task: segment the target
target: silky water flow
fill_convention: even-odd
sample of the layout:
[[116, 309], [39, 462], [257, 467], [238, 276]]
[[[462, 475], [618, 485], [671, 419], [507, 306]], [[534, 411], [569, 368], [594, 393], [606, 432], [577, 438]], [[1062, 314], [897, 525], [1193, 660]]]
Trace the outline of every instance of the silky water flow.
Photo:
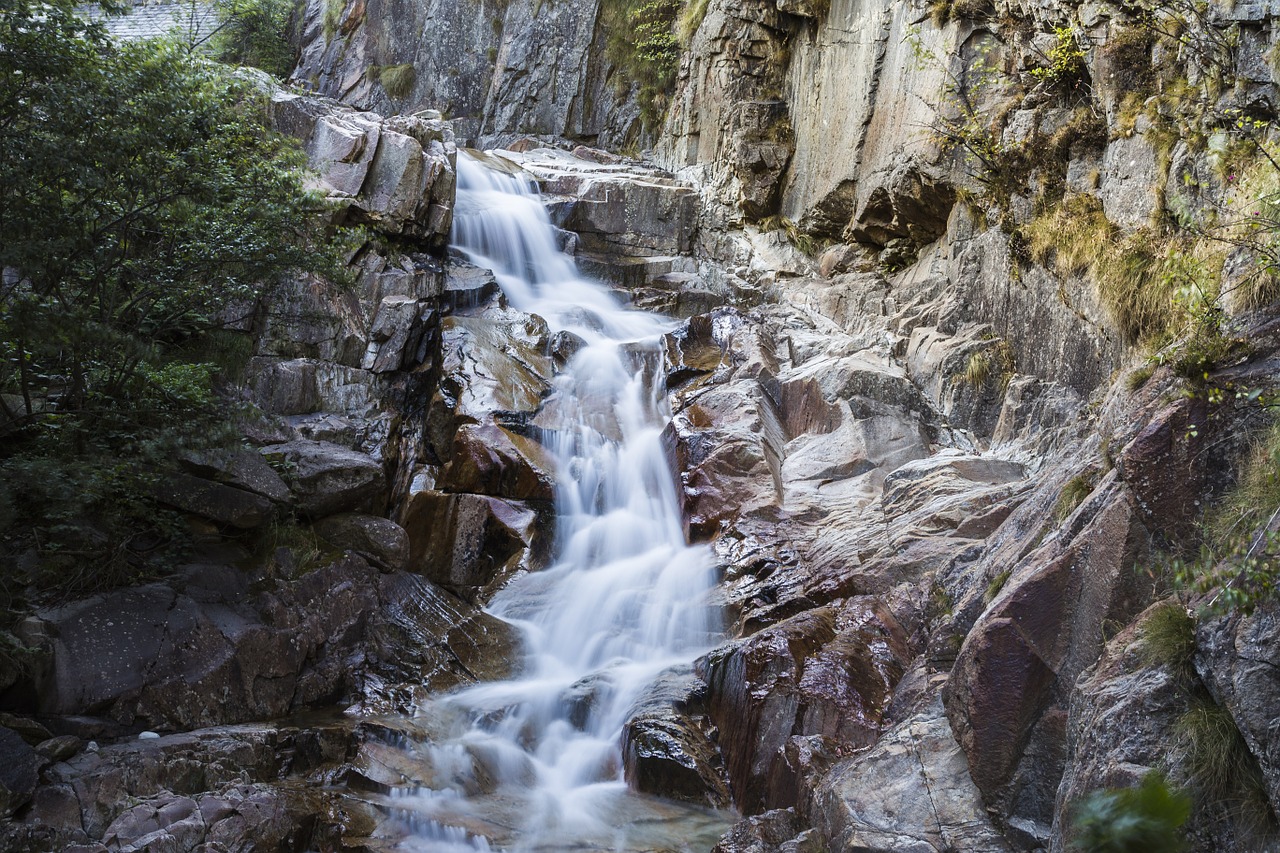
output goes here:
[[556, 457], [556, 558], [548, 569], [519, 576], [494, 597], [487, 609], [521, 629], [524, 659], [519, 675], [510, 681], [486, 683], [432, 701], [420, 710], [419, 721], [432, 732], [429, 742], [411, 749], [428, 767], [431, 784], [403, 791], [392, 808], [409, 830], [400, 849], [424, 851], [709, 850], [726, 824], [726, 814], [629, 792], [623, 777], [621, 738], [629, 713], [663, 671], [689, 663], [720, 638], [719, 612], [707, 603], [716, 576], [708, 549], [686, 545], [676, 487], [661, 436], [671, 417], [666, 400], [660, 339], [675, 324], [667, 318], [627, 309], [600, 284], [580, 277], [571, 258], [558, 249], [551, 224], [536, 189], [521, 176], [490, 168], [460, 151], [453, 242], [476, 265], [493, 271], [511, 307], [545, 318], [552, 332], [568, 331], [585, 341], [554, 381], [553, 396], [566, 425], [542, 436]]

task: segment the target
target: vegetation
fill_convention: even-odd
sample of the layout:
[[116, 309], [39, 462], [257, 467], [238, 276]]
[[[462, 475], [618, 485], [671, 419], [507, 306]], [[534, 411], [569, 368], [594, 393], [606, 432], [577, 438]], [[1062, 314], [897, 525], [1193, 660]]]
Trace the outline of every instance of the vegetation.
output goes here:
[[398, 99], [403, 98], [410, 94], [416, 81], [416, 73], [413, 64], [399, 64], [399, 65], [380, 67], [378, 71], [378, 79], [383, 88], [390, 97]]
[[1070, 26], [1062, 26], [1054, 28], [1055, 42], [1048, 52], [1045, 65], [1031, 69], [1032, 76], [1051, 86], [1072, 88], [1082, 83], [1086, 75], [1084, 51], [1080, 47]]
[[683, 0], [608, 0], [602, 7], [603, 26], [608, 35], [605, 53], [616, 69], [615, 85], [622, 90], [635, 88], [644, 126], [655, 128], [662, 121], [679, 67], [681, 41], [677, 38], [676, 25], [684, 10]]
[[1224, 805], [1247, 825], [1261, 826], [1270, 820], [1270, 812], [1263, 775], [1230, 714], [1205, 696], [1183, 715], [1175, 726], [1176, 746], [1182, 760], [1184, 770], [1200, 801]]
[[1012, 573], [1012, 569], [1005, 569], [993, 577], [984, 592], [984, 603], [989, 604], [997, 597], [1006, 584]]
[[992, 3], [988, 0], [931, 0], [929, 5], [930, 17], [935, 26], [941, 27], [952, 21], [977, 20], [987, 17], [994, 11]]
[[212, 42], [219, 61], [230, 64], [255, 66], [281, 79], [288, 76], [296, 62], [295, 52], [289, 41], [287, 32], [291, 15], [294, 9], [294, 0], [222, 0], [217, 6], [220, 24]]
[[30, 582], [71, 592], [124, 582], [156, 570], [164, 550], [182, 540], [176, 519], [155, 509], [150, 484], [181, 449], [228, 437], [227, 408], [216, 393], [225, 362], [246, 351], [224, 331], [283, 275], [293, 270], [330, 271], [338, 252], [306, 227], [322, 202], [305, 190], [296, 148], [264, 128], [262, 96], [232, 75], [171, 42], [112, 46], [99, 26], [80, 20], [70, 2], [0, 1], [0, 114], [8, 131], [0, 138], [0, 267], [5, 270], [0, 295], [0, 505], [9, 507], [4, 534], [9, 551], [35, 555]]
[[1142, 651], [1140, 656], [1148, 666], [1166, 666], [1174, 676], [1185, 683], [1191, 682], [1195, 675], [1193, 657], [1196, 646], [1194, 621], [1182, 604], [1175, 599], [1162, 604], [1151, 612], [1141, 626]]
[[1075, 808], [1072, 824], [1072, 849], [1086, 853], [1176, 853], [1186, 846], [1180, 830], [1191, 815], [1191, 800], [1186, 794], [1170, 788], [1164, 777], [1155, 771], [1148, 773], [1137, 788], [1111, 789], [1094, 792]]
[[1063, 488], [1053, 510], [1053, 517], [1060, 522], [1064, 520], [1074, 512], [1094, 490], [1095, 484], [1093, 476], [1087, 473], [1082, 473], [1071, 478]]
[[705, 17], [709, 4], [709, 0], [689, 0], [678, 19], [677, 32], [679, 42], [681, 46], [687, 49]]

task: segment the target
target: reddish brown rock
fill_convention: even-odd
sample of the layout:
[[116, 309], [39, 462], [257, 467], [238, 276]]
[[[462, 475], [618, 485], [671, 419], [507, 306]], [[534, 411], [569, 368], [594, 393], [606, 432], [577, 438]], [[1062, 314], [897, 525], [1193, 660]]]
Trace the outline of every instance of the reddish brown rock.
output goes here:
[[1208, 497], [1208, 473], [1203, 462], [1208, 428], [1208, 412], [1204, 400], [1185, 398], [1175, 402], [1154, 416], [1151, 421], [1125, 448], [1118, 462], [1122, 476], [1132, 491], [1143, 517], [1154, 530], [1162, 530], [1175, 537], [1186, 535], [1202, 512], [1203, 503]]
[[493, 424], [463, 425], [454, 434], [451, 457], [443, 472], [440, 486], [445, 491], [470, 493], [521, 500], [551, 500], [554, 496], [553, 476], [554, 458], [541, 444]]
[[1081, 672], [1095, 661], [1103, 645], [1105, 626], [1123, 625], [1152, 599], [1153, 580], [1135, 569], [1147, 556], [1150, 540], [1131, 498], [1114, 480], [1106, 481], [1081, 509], [1076, 535], [1065, 548], [1052, 542], [1024, 559], [967, 637], [954, 666], [944, 696], [952, 729], [968, 760], [973, 778], [988, 805], [1046, 830], [1052, 820], [1052, 804], [1062, 772], [1065, 753], [1065, 715], [1071, 689]]
[[723, 656], [707, 662], [711, 718], [721, 732], [721, 742], [736, 806], [746, 814], [795, 805], [804, 783], [803, 770], [814, 748], [834, 754], [871, 744], [879, 731], [883, 713], [910, 657], [907, 637], [892, 615], [876, 599], [865, 597], [804, 612], [757, 634]]
[[411, 495], [400, 522], [409, 534], [410, 556], [409, 569], [469, 600], [476, 600], [485, 588], [499, 584], [526, 561], [540, 558], [545, 537], [541, 535], [546, 506], [535, 509], [525, 504], [482, 495], [423, 491]]

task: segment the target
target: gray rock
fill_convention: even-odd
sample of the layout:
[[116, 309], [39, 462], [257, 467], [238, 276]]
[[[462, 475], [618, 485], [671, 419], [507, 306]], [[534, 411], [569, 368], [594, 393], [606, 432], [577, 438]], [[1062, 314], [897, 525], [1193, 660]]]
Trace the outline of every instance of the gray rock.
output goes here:
[[64, 761], [76, 754], [84, 748], [84, 740], [74, 735], [63, 735], [43, 741], [35, 747], [38, 754], [52, 762]]
[[244, 529], [251, 529], [262, 525], [274, 515], [275, 508], [271, 501], [258, 494], [185, 474], [170, 474], [153, 486], [154, 497], [161, 503], [211, 520], [221, 525]]
[[18, 733], [6, 728], [0, 728], [0, 816], [8, 816], [30, 800], [38, 782], [38, 775], [42, 761], [40, 757], [22, 738]]
[[330, 516], [316, 523], [314, 527], [317, 534], [332, 544], [353, 551], [386, 571], [399, 571], [407, 565], [410, 552], [408, 535], [399, 525], [385, 518], [354, 513]]
[[288, 466], [287, 479], [301, 513], [311, 518], [320, 518], [341, 512], [379, 506], [385, 497], [386, 479], [382, 466], [369, 456], [328, 442], [299, 440], [262, 448], [261, 452], [269, 460], [275, 459]]

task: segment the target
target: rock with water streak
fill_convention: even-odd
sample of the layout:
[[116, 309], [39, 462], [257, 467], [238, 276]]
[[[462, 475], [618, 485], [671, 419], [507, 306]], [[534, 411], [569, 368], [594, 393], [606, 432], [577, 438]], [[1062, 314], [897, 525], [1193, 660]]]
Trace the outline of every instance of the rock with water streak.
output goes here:
[[[719, 730], [735, 804], [747, 814], [795, 805], [808, 781], [803, 775], [814, 747], [833, 752], [870, 745], [876, 738], [893, 689], [911, 657], [908, 639], [892, 615], [877, 600], [867, 597], [809, 610], [758, 633], [734, 647], [713, 654], [704, 661], [708, 681], [710, 717]], [[797, 743], [813, 735], [824, 743]]]
[[664, 673], [632, 710], [623, 732], [622, 746], [625, 775], [630, 785], [638, 790], [666, 797], [722, 807], [729, 805], [730, 796], [722, 762], [705, 711], [705, 684], [686, 667]]

